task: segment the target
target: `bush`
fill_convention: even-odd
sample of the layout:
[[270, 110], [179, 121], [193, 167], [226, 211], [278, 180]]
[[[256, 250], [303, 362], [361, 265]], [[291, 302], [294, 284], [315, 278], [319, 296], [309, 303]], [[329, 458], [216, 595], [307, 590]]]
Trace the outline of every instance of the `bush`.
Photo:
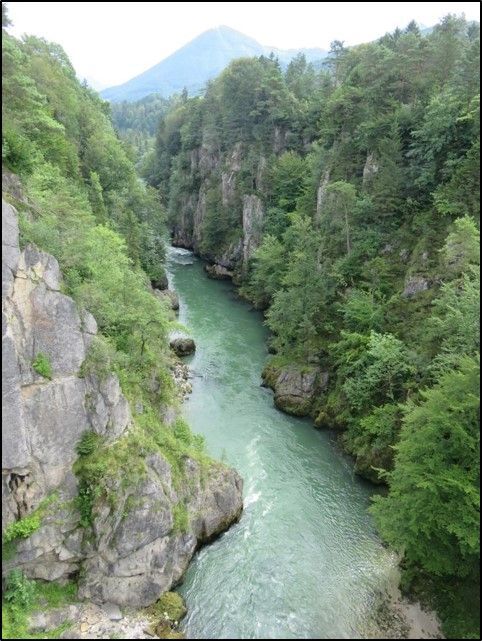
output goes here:
[[99, 446], [102, 440], [102, 437], [93, 431], [85, 431], [82, 435], [76, 447], [76, 451], [79, 456], [87, 456], [94, 452]]
[[21, 608], [27, 609], [31, 607], [35, 599], [36, 593], [36, 589], [35, 582], [26, 578], [20, 570], [16, 569], [11, 571], [6, 580], [6, 587], [4, 595], [5, 600], [13, 606], [17, 606]]
[[41, 522], [41, 514], [39, 509], [32, 514], [12, 523], [7, 526], [3, 534], [3, 543], [7, 543], [18, 538], [27, 538], [34, 532], [40, 528]]
[[39, 374], [45, 378], [51, 380], [53, 375], [52, 368], [48, 356], [41, 352], [39, 352], [36, 356], [32, 363], [33, 369]]

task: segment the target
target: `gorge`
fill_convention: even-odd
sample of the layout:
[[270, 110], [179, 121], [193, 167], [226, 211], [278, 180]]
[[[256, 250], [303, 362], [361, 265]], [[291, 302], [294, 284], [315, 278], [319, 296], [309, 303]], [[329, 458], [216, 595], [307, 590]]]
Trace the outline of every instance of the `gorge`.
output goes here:
[[451, 13], [423, 32], [414, 20], [370, 42], [351, 47], [336, 39], [323, 62], [313, 64], [301, 53], [285, 64], [273, 54], [235, 58], [196, 95], [147, 96], [136, 103], [109, 104], [81, 81], [63, 48], [38, 36], [13, 37], [4, 2], [2, 117], [2, 406], [3, 410], [2, 525], [3, 638], [479, 638], [480, 376], [480, 229], [479, 24]]

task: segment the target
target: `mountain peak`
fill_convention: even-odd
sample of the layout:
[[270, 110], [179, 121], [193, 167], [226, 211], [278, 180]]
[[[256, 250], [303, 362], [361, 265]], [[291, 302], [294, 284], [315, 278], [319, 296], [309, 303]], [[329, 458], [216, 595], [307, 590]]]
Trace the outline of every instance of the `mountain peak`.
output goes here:
[[185, 45], [154, 66], [123, 84], [103, 90], [101, 94], [104, 98], [113, 102], [128, 101], [136, 101], [152, 93], [167, 97], [186, 88], [191, 95], [201, 93], [208, 81], [216, 76], [235, 58], [259, 56], [274, 51], [282, 63], [287, 64], [299, 51], [303, 51], [307, 56], [308, 61], [322, 58], [326, 52], [320, 50], [296, 50], [285, 51], [270, 47], [265, 47], [252, 38], [226, 25], [219, 25], [201, 33]]

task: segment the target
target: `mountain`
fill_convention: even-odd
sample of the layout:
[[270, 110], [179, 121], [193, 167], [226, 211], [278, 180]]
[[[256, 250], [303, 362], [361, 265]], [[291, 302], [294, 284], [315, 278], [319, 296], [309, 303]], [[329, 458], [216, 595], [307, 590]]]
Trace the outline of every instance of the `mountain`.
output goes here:
[[308, 61], [318, 60], [326, 55], [326, 51], [319, 49], [295, 49], [285, 50], [264, 46], [253, 39], [227, 26], [222, 26], [206, 31], [154, 66], [123, 84], [105, 89], [100, 93], [104, 98], [113, 102], [138, 100], [151, 93], [158, 93], [165, 98], [186, 88], [191, 95], [201, 92], [208, 81], [216, 76], [235, 58], [268, 55], [272, 52], [277, 55], [282, 65], [287, 63], [300, 51], [304, 53]]

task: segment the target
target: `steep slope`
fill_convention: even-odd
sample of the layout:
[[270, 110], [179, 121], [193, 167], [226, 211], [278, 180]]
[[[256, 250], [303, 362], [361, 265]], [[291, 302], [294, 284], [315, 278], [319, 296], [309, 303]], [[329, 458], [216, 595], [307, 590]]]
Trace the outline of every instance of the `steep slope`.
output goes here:
[[193, 434], [180, 415], [180, 391], [172, 375], [178, 365], [167, 340], [174, 320], [171, 301], [155, 295], [151, 283], [164, 286], [163, 215], [152, 194], [141, 184], [98, 96], [79, 82], [62, 48], [33, 36], [18, 40], [3, 32], [3, 121], [2, 215], [3, 409], [2, 536], [3, 542], [4, 636], [21, 639], [30, 634], [27, 617], [34, 607], [45, 609], [44, 595], [63, 591], [95, 601], [142, 606], [152, 603], [181, 577], [195, 549], [237, 520], [242, 508], [242, 481], [236, 473], [205, 454], [202, 437]]
[[[218, 74], [235, 58], [268, 55], [272, 51], [279, 56], [281, 62], [286, 63], [297, 54], [299, 50], [284, 51], [263, 46], [253, 39], [235, 30], [225, 26], [221, 26], [203, 33], [159, 63], [127, 82], [100, 92], [104, 98], [113, 102], [128, 101], [136, 101], [152, 93], [167, 97], [186, 88], [190, 95], [199, 94], [205, 87], [207, 82]], [[308, 49], [306, 55], [308, 60], [320, 59], [327, 53], [320, 49]]]
[[[62, 280], [57, 260], [29, 244], [21, 252], [18, 243], [17, 211], [3, 200], [2, 212], [3, 260], [2, 264], [3, 362], [2, 410], [4, 418], [2, 464], [3, 529], [8, 533], [23, 523], [38, 519], [31, 533], [12, 539], [15, 551], [3, 566], [4, 577], [17, 567], [27, 576], [47, 580], [65, 579], [82, 569], [80, 596], [99, 602], [107, 601], [123, 605], [145, 606], [153, 602], [181, 577], [195, 549], [224, 529], [239, 517], [242, 507], [240, 477], [221, 464], [204, 467], [189, 456], [183, 459], [176, 483], [171, 465], [159, 450], [141, 454], [145, 464], [136, 477], [126, 469], [111, 470], [109, 497], [99, 490], [90, 525], [86, 527], [78, 499], [79, 481], [73, 471], [74, 462], [79, 458], [78, 444], [86, 434], [95, 434], [96, 448], [122, 449], [135, 429], [128, 404], [113, 373], [104, 378], [91, 374], [84, 376], [79, 372], [98, 329], [94, 318], [87, 313], [80, 314], [74, 301], [61, 292]], [[181, 503], [186, 511], [186, 522], [183, 527], [176, 523], [176, 512]], [[38, 365], [39, 354], [50, 367], [41, 371]], [[134, 466], [139, 453], [132, 450], [129, 465]]]

